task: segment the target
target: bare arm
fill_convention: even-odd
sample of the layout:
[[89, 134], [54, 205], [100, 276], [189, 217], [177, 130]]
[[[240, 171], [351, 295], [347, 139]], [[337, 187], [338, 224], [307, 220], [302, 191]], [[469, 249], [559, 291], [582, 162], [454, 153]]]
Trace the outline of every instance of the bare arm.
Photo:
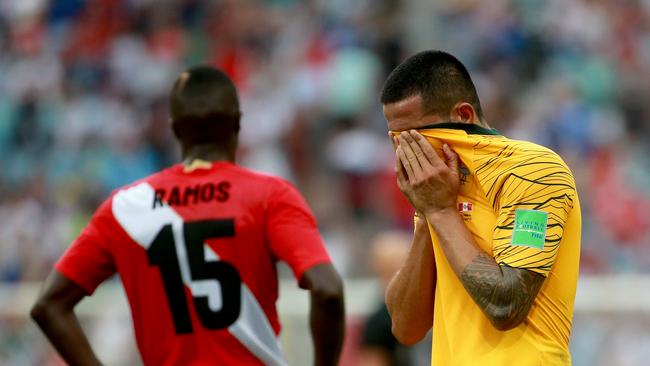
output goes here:
[[413, 242], [405, 262], [390, 282], [386, 291], [386, 302], [392, 321], [392, 332], [399, 342], [408, 345], [415, 344], [423, 338], [431, 327], [433, 322], [434, 296], [436, 281], [436, 270], [433, 250], [428, 225], [424, 219], [418, 218], [415, 229]]
[[64, 360], [71, 365], [101, 365], [90, 345], [73, 310], [76, 306], [87, 293], [79, 286], [58, 272], [53, 270], [46, 281], [42, 292], [31, 310], [32, 317]]
[[304, 273], [300, 282], [300, 286], [310, 291], [310, 324], [314, 348], [316, 366], [333, 366], [338, 364], [344, 338], [345, 316], [343, 289], [343, 284], [337, 272], [331, 264], [323, 264], [312, 267]]
[[493, 258], [478, 248], [459, 214], [454, 210], [447, 210], [427, 215], [437, 235], [444, 252], [455, 273], [460, 279], [469, 294], [496, 328], [500, 330], [508, 330], [514, 328], [525, 319], [544, 279], [543, 275], [524, 269], [519, 269], [498, 265]]
[[444, 252], [452, 268], [470, 295], [494, 326], [500, 330], [507, 330], [515, 327], [525, 319], [545, 277], [531, 271], [498, 265], [493, 258], [478, 247], [455, 208], [459, 182], [458, 171], [458, 157], [446, 144], [443, 149], [447, 161], [443, 162], [423, 136], [413, 130], [400, 134], [397, 155], [404, 167], [404, 172], [398, 176], [402, 190], [416, 208], [424, 213], [437, 235]]

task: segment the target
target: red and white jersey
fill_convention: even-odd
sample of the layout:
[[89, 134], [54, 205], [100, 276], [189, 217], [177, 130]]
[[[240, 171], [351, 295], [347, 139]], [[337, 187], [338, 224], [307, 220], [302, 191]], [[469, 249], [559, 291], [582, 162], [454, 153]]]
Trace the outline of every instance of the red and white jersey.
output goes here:
[[120, 276], [130, 305], [138, 347], [145, 365], [286, 365], [278, 341], [280, 326], [275, 305], [278, 296], [277, 261], [284, 261], [291, 267], [297, 280], [311, 266], [331, 262], [319, 235], [314, 217], [298, 191], [284, 180], [250, 171], [226, 162], [218, 162], [188, 172], [184, 165], [178, 164], [114, 192], [98, 209], [87, 226], [55, 265], [57, 270], [91, 294], [100, 283], [117, 271]]

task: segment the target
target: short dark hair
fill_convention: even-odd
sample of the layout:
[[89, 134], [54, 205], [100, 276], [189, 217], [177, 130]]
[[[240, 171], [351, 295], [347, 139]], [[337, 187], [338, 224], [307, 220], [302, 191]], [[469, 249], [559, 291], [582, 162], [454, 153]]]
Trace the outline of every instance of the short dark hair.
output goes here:
[[442, 115], [449, 114], [454, 105], [459, 102], [468, 102], [474, 107], [479, 118], [483, 117], [482, 110], [476, 89], [466, 68], [457, 58], [450, 54], [439, 50], [427, 50], [416, 54], [405, 60], [390, 73], [383, 87], [381, 95], [381, 104], [388, 104], [394, 103], [418, 94], [422, 97], [422, 107], [425, 112]]
[[174, 84], [170, 96], [170, 112], [174, 133], [180, 141], [186, 144], [225, 143], [231, 140], [239, 131], [240, 112], [238, 95], [235, 86], [229, 77], [222, 71], [214, 67], [206, 65], [200, 65], [188, 69], [181, 74]]

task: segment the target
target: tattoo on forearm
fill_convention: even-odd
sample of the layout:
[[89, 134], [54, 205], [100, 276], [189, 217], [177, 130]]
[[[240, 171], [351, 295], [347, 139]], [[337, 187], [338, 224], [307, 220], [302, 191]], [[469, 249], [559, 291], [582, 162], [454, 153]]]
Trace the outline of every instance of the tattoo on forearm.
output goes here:
[[480, 253], [472, 262], [466, 266], [461, 276], [461, 280], [470, 295], [483, 311], [495, 327], [502, 329], [509, 329], [524, 319], [528, 312], [544, 280], [544, 276], [528, 270], [513, 268], [505, 266], [501, 267], [491, 257], [484, 253]]

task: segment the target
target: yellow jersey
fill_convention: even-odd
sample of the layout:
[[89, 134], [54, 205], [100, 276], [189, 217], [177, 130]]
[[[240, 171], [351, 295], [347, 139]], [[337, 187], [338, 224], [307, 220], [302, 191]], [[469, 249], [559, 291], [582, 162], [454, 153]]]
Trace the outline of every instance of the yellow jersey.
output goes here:
[[511, 140], [493, 130], [474, 125], [454, 123], [443, 123], [419, 129], [420, 133], [427, 138], [441, 156], [442, 143], [446, 143], [459, 155], [461, 182], [458, 198], [458, 209], [478, 245], [501, 265], [531, 270], [546, 277], [526, 319], [513, 330], [501, 331], [495, 329], [470, 296], [450, 266], [434, 232], [430, 227], [437, 270], [433, 329], [432, 366], [463, 365], [502, 365], [533, 366], [571, 365], [571, 361], [568, 347], [578, 274], [581, 227], [580, 207], [572, 173], [562, 159], [549, 149], [530, 142]]

